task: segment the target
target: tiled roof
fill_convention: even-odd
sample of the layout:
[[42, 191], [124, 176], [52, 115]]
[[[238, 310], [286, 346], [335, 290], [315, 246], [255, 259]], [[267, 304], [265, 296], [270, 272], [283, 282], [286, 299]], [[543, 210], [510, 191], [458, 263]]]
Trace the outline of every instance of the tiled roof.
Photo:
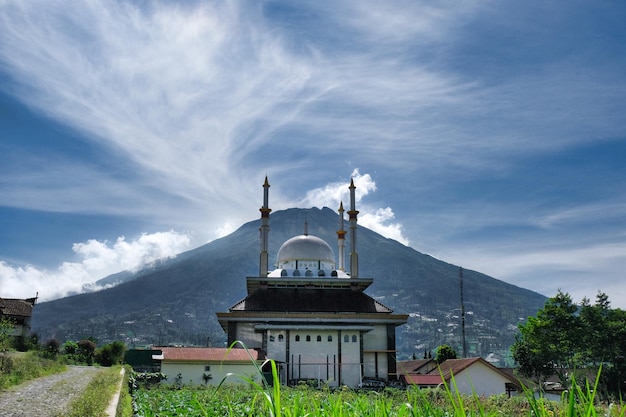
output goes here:
[[[449, 359], [440, 364], [438, 368], [437, 367], [433, 369], [425, 375], [412, 372], [403, 373], [402, 376], [408, 384], [427, 385], [434, 385], [432, 381], [438, 379], [439, 383], [442, 382], [442, 375], [444, 381], [448, 381], [452, 378], [450, 377], [458, 375], [466, 369], [477, 363], [481, 363], [509, 380], [510, 383], [517, 385], [517, 381], [507, 373], [496, 367], [480, 357], [473, 357], [475, 358], [453, 359]], [[410, 362], [414, 361], [406, 361]]]
[[32, 315], [33, 305], [35, 304], [36, 298], [28, 299], [18, 299], [0, 298], [0, 314], [10, 316], [18, 316], [29, 317]]
[[416, 360], [398, 361], [397, 369], [399, 373], [415, 373], [419, 372], [421, 368], [426, 367], [424, 366], [432, 362], [432, 366], [428, 366], [426, 371], [420, 373], [426, 373], [431, 370], [432, 367], [436, 368], [436, 364], [435, 364], [433, 359], [419, 359], [421, 360]]
[[470, 366], [476, 362], [481, 361], [488, 363], [478, 356], [474, 358], [456, 359], [449, 359], [440, 364], [438, 369], [431, 370], [431, 373], [435, 373], [439, 374], [439, 369], [447, 381], [451, 375], [457, 375]]
[[259, 360], [264, 358], [255, 350], [248, 350], [237, 348], [230, 349], [224, 348], [170, 347], [159, 347], [155, 350], [162, 350], [163, 361], [210, 361], [214, 362], [231, 361], [251, 362], [253, 360]]
[[426, 374], [428, 375], [420, 374], [404, 374], [400, 376], [404, 381], [404, 383], [413, 385], [426, 386], [436, 386], [444, 382], [439, 374]]
[[368, 313], [392, 313], [392, 310], [360, 291], [353, 291], [349, 289], [318, 289], [296, 288], [270, 288], [266, 289], [258, 289], [243, 300], [231, 307], [231, 311], [253, 311], [276, 312], [345, 312]]

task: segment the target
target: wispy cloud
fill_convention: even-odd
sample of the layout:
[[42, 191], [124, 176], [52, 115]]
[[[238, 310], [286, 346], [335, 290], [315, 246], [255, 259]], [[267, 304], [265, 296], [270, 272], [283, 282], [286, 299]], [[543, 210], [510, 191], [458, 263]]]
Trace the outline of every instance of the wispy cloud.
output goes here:
[[[27, 2], [0, 2], [0, 89], [66, 129], [90, 151], [88, 156], [69, 153], [59, 145], [42, 147], [7, 132], [0, 150], [0, 205], [34, 210], [124, 216], [159, 225], [151, 230], [194, 230], [195, 243], [203, 243], [256, 216], [263, 173], [271, 176], [273, 209], [281, 209], [293, 204], [337, 207], [350, 179], [341, 177], [358, 166], [364, 174], [354, 171], [362, 224], [402, 242], [428, 248], [458, 250], [486, 260], [494, 254], [512, 260], [516, 253], [498, 251], [506, 240], [522, 242], [520, 258], [530, 271], [533, 264], [551, 269], [524, 246], [535, 239], [558, 258], [566, 254], [553, 250], [547, 235], [555, 234], [554, 242], [568, 242], [572, 257], [588, 248], [624, 240], [622, 230], [607, 223], [623, 224], [620, 184], [583, 203], [565, 194], [553, 199], [571, 179], [569, 173], [545, 169], [536, 184], [550, 184], [541, 195], [519, 179], [536, 171], [536, 160], [582, 144], [624, 138], [626, 131], [622, 122], [626, 84], [624, 72], [622, 9], [573, 7], [555, 12], [556, 5], [483, 2], [386, 2], [340, 1], [297, 4], [274, 2], [169, 2], [131, 3], [99, 1], [68, 3], [57, 0], [35, 0]], [[499, 278], [513, 277], [504, 267], [491, 270]], [[604, 189], [606, 181], [594, 180], [593, 189]], [[483, 247], [482, 256], [471, 248]]]

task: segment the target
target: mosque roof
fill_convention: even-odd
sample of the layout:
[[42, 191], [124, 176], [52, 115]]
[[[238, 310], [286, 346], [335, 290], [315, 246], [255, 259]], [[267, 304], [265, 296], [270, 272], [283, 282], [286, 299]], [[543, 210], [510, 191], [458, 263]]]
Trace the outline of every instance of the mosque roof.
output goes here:
[[299, 312], [330, 312], [379, 313], [392, 313], [392, 310], [361, 291], [354, 291], [349, 289], [297, 288], [259, 288], [250, 295], [232, 307], [230, 311], [253, 311], [298, 313]]
[[332, 248], [322, 239], [313, 235], [304, 234], [293, 237], [284, 242], [280, 248], [277, 255], [277, 263], [285, 262], [293, 260], [316, 260], [333, 263], [336, 262]]

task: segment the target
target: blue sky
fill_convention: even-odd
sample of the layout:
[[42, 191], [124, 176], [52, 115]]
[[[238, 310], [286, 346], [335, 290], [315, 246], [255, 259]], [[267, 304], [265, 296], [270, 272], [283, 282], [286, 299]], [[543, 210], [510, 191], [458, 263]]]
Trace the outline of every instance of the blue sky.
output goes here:
[[142, 265], [206, 243], [259, 216], [264, 175], [270, 176], [272, 210], [312, 206], [337, 208], [352, 176], [356, 181], [361, 224], [435, 257], [550, 296], [562, 289], [579, 301], [605, 291], [615, 307], [626, 308], [626, 122], [626, 3], [618, 1], [530, 2], [470, 1], [340, 1], [296, 2], [286, 1], [154, 2], [34, 0], [27, 2], [0, 1], [0, 252], [0, 297], [29, 297], [38, 291], [43, 300], [62, 296], [110, 273]]

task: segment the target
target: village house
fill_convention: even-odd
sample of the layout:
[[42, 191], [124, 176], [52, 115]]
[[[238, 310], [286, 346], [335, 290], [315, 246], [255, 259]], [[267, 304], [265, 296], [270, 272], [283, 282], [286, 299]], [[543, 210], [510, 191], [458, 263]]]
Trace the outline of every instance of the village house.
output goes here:
[[0, 298], [0, 319], [9, 319], [13, 325], [13, 330], [12, 335], [16, 337], [25, 337], [30, 333], [31, 327], [31, 321], [33, 308], [36, 303], [38, 297], [26, 299]]
[[152, 359], [158, 363], [160, 372], [167, 376], [166, 382], [170, 384], [178, 383], [189, 385], [218, 385], [226, 378], [227, 374], [232, 374], [224, 383], [229, 384], [240, 384], [247, 383], [242, 377], [260, 382], [261, 376], [258, 372], [257, 366], [262, 366], [264, 356], [255, 350], [216, 348], [184, 347], [159, 347], [154, 349], [158, 353], [152, 354]]
[[432, 359], [399, 362], [398, 367], [401, 381], [408, 386], [417, 386], [421, 388], [440, 388], [447, 384], [451, 391], [469, 395], [488, 396], [504, 394], [511, 396], [515, 393], [521, 391], [521, 387], [518, 381], [508, 373], [494, 366], [481, 357], [460, 359], [448, 359], [439, 365]]

